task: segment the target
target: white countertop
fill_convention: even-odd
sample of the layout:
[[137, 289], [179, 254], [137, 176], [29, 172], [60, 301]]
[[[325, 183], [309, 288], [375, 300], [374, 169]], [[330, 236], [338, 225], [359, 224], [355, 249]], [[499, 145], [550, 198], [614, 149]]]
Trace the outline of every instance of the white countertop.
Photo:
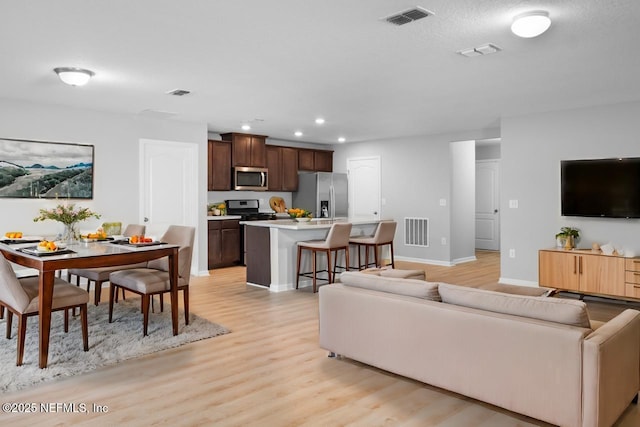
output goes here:
[[207, 216], [207, 220], [237, 220], [241, 219], [241, 216], [237, 215], [223, 215], [221, 216]]
[[350, 220], [346, 218], [342, 219], [331, 220], [327, 219], [313, 219], [308, 222], [298, 222], [294, 220], [276, 220], [254, 221], [241, 221], [240, 224], [259, 227], [264, 227], [281, 229], [306, 231], [314, 229], [329, 229], [334, 222], [350, 222], [354, 225], [375, 224], [379, 223], [382, 220]]

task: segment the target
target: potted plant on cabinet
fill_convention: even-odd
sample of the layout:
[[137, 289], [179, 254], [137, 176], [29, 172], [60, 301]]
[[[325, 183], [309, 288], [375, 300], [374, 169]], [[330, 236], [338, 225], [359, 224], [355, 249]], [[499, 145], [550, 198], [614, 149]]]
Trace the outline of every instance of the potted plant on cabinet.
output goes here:
[[580, 232], [579, 229], [571, 227], [561, 227], [561, 231], [555, 235], [558, 246], [564, 247], [564, 249], [570, 249], [574, 248], [576, 243], [580, 236]]

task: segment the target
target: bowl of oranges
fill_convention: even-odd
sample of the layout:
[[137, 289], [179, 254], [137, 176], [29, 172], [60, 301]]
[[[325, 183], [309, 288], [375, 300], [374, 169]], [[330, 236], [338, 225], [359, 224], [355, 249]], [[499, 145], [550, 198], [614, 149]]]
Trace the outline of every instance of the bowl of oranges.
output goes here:
[[5, 238], [10, 239], [20, 239], [23, 237], [23, 233], [18, 231], [11, 231], [5, 233]]

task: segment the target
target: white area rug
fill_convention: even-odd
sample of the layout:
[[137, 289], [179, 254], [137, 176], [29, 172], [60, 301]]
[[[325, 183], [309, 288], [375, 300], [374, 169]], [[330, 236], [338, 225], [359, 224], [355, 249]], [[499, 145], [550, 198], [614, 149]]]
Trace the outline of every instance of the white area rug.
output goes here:
[[180, 309], [179, 318], [179, 334], [174, 337], [172, 333], [170, 304], [165, 302], [164, 311], [159, 313], [159, 305], [156, 300], [156, 312], [150, 314], [148, 336], [143, 338], [142, 333], [142, 316], [139, 297], [118, 302], [114, 307], [113, 323], [108, 323], [108, 302], [104, 302], [97, 307], [90, 303], [88, 310], [89, 340], [89, 352], [83, 352], [80, 316], [70, 316], [69, 333], [64, 333], [62, 312], [53, 313], [47, 369], [38, 368], [38, 319], [35, 315], [28, 322], [24, 359], [21, 367], [16, 367], [17, 343], [17, 319], [14, 315], [12, 340], [5, 339], [6, 319], [0, 320], [0, 392], [14, 391], [57, 378], [81, 374], [105, 366], [204, 339], [231, 332], [226, 328], [190, 313], [189, 326], [184, 324], [184, 312]]

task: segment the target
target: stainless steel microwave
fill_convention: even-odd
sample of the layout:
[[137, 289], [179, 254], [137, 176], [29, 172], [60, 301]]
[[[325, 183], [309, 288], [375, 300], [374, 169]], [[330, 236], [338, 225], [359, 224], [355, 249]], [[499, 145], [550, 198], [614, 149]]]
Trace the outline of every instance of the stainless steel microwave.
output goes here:
[[266, 191], [268, 188], [268, 169], [264, 168], [246, 167], [234, 167], [233, 174], [234, 190], [262, 191]]

